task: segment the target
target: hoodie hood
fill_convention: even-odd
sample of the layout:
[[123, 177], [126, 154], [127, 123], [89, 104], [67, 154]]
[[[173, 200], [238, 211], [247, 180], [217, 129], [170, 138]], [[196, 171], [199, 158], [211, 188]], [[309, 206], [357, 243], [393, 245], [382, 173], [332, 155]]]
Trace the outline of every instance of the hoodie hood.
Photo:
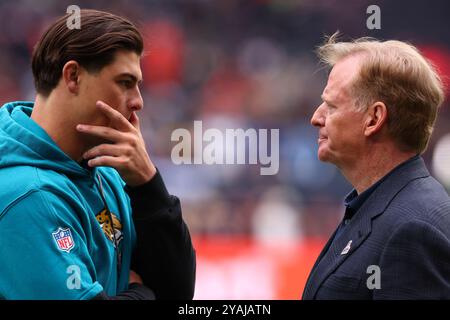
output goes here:
[[92, 176], [89, 171], [81, 166], [62, 151], [45, 131], [30, 117], [34, 103], [19, 101], [5, 104], [0, 109], [0, 169], [8, 167], [21, 166], [30, 166], [57, 171], [71, 177], [75, 177]]

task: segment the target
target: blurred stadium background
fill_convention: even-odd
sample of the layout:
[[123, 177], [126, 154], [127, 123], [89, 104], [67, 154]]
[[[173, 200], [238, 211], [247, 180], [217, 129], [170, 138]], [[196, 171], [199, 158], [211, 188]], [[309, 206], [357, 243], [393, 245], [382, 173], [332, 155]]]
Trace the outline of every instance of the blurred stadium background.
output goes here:
[[[170, 192], [180, 197], [185, 219], [189, 225], [197, 252], [197, 272], [196, 299], [300, 299], [307, 275], [323, 245], [343, 216], [343, 198], [352, 188], [332, 165], [320, 163], [316, 156], [317, 131], [308, 124], [313, 111], [320, 102], [320, 94], [326, 82], [326, 73], [318, 64], [313, 51], [322, 41], [324, 35], [340, 30], [347, 39], [365, 36], [387, 39], [407, 40], [418, 46], [448, 80], [450, 73], [450, 2], [443, 0], [418, 1], [314, 0], [191, 0], [106, 1], [17, 0], [0, 2], [0, 104], [14, 100], [35, 100], [29, 57], [33, 46], [46, 26], [57, 16], [64, 14], [69, 5], [104, 10], [126, 16], [137, 23], [145, 36], [147, 53], [142, 62], [144, 81], [142, 91], [145, 107], [141, 114], [143, 131], [151, 157], [162, 173]], [[194, 120], [202, 120], [207, 127], [223, 128], [280, 128], [280, 170], [276, 176], [259, 176], [259, 165], [173, 165], [170, 156], [175, 142], [171, 142], [171, 132], [177, 128], [192, 128]], [[441, 110], [430, 146], [424, 156], [433, 174], [450, 190], [450, 112], [448, 99]], [[376, 3], [381, 9], [381, 30], [366, 29], [366, 7]]]

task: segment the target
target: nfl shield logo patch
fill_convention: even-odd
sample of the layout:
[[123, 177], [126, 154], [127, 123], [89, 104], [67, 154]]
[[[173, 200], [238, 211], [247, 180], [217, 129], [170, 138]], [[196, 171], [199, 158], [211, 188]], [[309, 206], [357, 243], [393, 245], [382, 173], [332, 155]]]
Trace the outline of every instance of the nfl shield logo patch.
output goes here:
[[68, 228], [62, 229], [64, 228], [59, 227], [56, 231], [52, 233], [52, 235], [58, 247], [61, 251], [64, 251], [69, 253], [74, 246], [75, 245], [72, 237], [70, 229]]

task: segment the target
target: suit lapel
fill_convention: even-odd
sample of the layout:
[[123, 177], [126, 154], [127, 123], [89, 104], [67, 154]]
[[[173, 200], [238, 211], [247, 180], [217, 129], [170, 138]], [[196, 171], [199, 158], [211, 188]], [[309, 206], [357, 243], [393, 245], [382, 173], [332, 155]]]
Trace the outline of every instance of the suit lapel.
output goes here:
[[310, 273], [306, 282], [305, 288], [302, 297], [302, 299], [307, 299], [309, 293], [311, 288], [312, 282], [311, 280], [316, 277], [316, 272], [319, 264], [323, 257], [327, 252], [330, 246], [334, 239], [339, 227], [334, 231], [334, 232], [325, 245], [312, 268]]
[[329, 275], [337, 269], [368, 237], [371, 231], [371, 221], [370, 217], [358, 214], [354, 217], [355, 221], [352, 221], [330, 245], [327, 251], [317, 265], [310, 277], [309, 285], [305, 291], [304, 298], [313, 299], [322, 283], [327, 279]]
[[[333, 239], [336, 231], [327, 243], [316, 262], [308, 279], [303, 295], [303, 299], [314, 299], [319, 288], [328, 277], [332, 273], [350, 256], [355, 252], [368, 237], [371, 232], [372, 220], [384, 212], [394, 197], [412, 180], [429, 176], [429, 173], [421, 157], [417, 158], [398, 167], [386, 180], [381, 183], [370, 197], [365, 202], [355, 215], [351, 221], [340, 234], [337, 239]], [[350, 246], [347, 251], [346, 246]], [[345, 248], [347, 252], [343, 251]]]

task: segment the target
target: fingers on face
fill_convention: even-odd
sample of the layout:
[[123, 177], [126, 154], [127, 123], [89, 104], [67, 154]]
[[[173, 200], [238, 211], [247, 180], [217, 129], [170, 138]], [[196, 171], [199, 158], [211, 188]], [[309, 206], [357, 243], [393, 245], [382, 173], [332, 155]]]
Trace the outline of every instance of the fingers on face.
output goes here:
[[133, 127], [130, 123], [121, 113], [102, 101], [97, 101], [96, 106], [111, 120], [113, 127], [119, 130], [124, 131], [130, 131]]
[[129, 121], [133, 126], [134, 127], [139, 130], [140, 128], [139, 118], [136, 112], [132, 112], [131, 117], [130, 115], [130, 119]]
[[98, 137], [114, 142], [118, 142], [124, 140], [123, 134], [117, 130], [109, 127], [100, 126], [82, 125], [77, 125], [77, 130], [86, 134], [92, 135]]

